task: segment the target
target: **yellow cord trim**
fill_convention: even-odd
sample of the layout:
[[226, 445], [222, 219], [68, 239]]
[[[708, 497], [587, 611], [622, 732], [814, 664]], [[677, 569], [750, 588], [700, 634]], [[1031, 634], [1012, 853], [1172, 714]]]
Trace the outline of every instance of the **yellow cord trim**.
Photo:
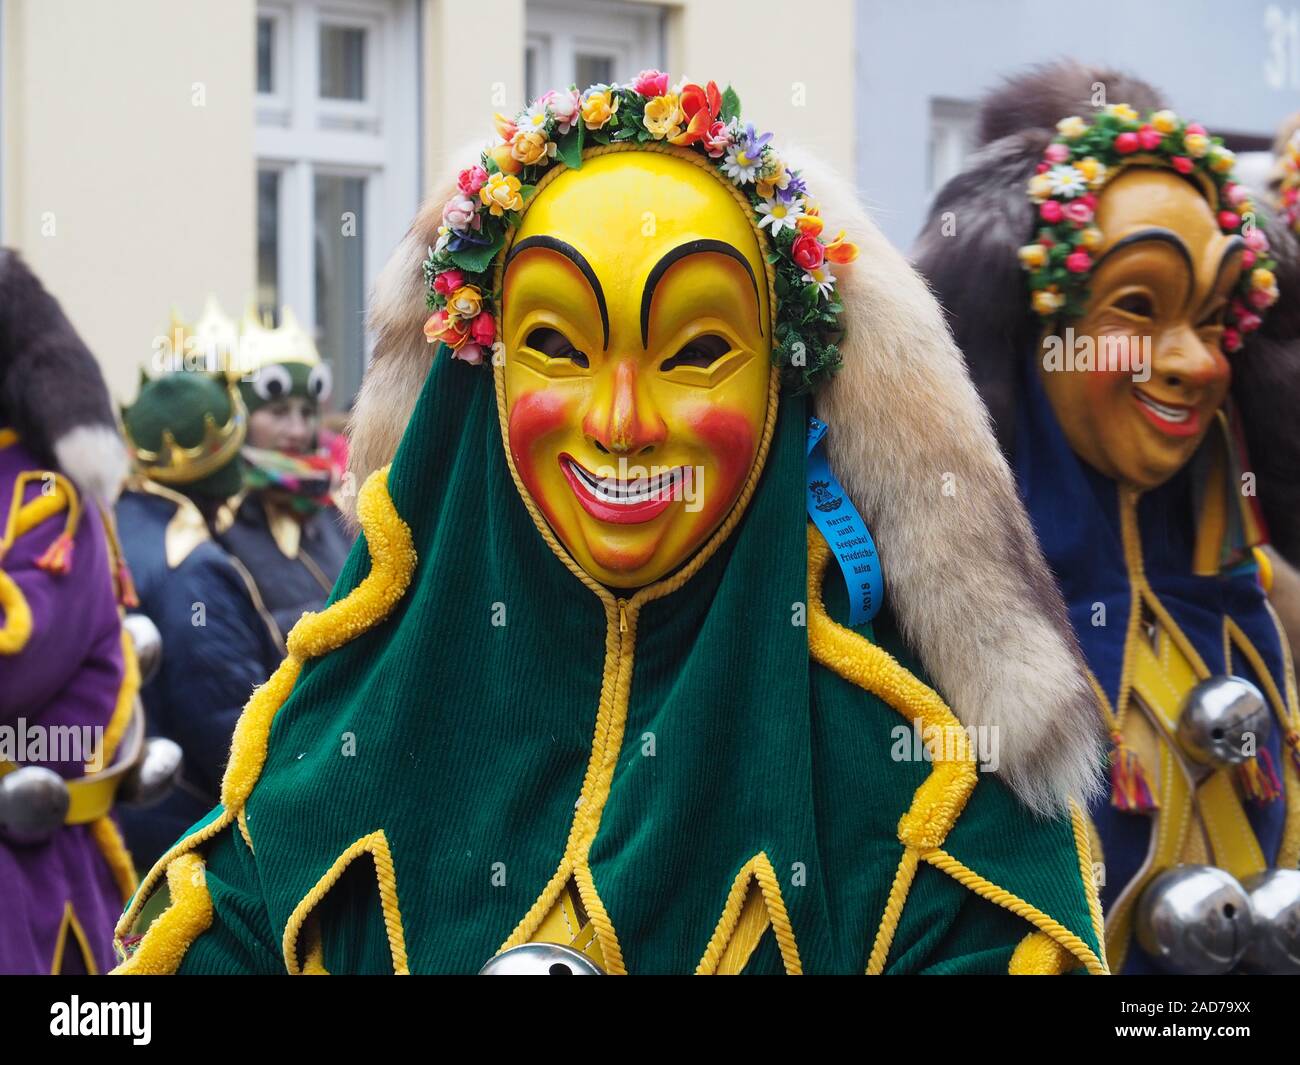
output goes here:
[[213, 906], [206, 884], [204, 859], [196, 853], [185, 853], [174, 859], [167, 867], [166, 873], [171, 902], [139, 943], [134, 953], [112, 972], [116, 975], [170, 975], [176, 972], [186, 952], [195, 939], [209, 928], [213, 919]]
[[50, 975], [61, 975], [67, 944], [68, 935], [70, 931], [75, 939], [82, 954], [84, 964], [88, 975], [99, 975], [94, 955], [90, 947], [88, 937], [76, 916], [70, 899], [65, 905], [64, 913], [56, 940], [50, 971]]
[[33, 621], [30, 608], [17, 583], [4, 571], [0, 569], [0, 609], [3, 613], [3, 624], [0, 628], [0, 655], [16, 655], [23, 650], [31, 636]]
[[294, 909], [287, 922], [283, 937], [283, 953], [286, 966], [290, 975], [302, 975], [305, 971], [305, 964], [300, 963], [297, 943], [304, 924], [312, 912], [343, 874], [351, 862], [363, 853], [370, 854], [374, 862], [382, 911], [395, 975], [409, 975], [409, 971], [402, 923], [398, 901], [394, 866], [390, 849], [384, 831], [378, 830], [355, 842], [343, 852]]
[[117, 752], [118, 746], [136, 710], [136, 701], [141, 679], [133, 641], [128, 631], [124, 628], [121, 633], [120, 641], [123, 663], [123, 678], [119, 689], [115, 708], [103, 735], [103, 751], [94, 753], [87, 763], [87, 770], [96, 765], [102, 769], [110, 765]]
[[137, 881], [134, 864], [116, 823], [109, 817], [102, 817], [90, 823], [90, 834], [102, 854], [109, 867], [124, 904], [130, 900], [136, 889]]
[[944, 872], [975, 893], [1023, 918], [1057, 943], [1082, 963], [1091, 975], [1105, 975], [1109, 972], [1104, 961], [1078, 936], [1036, 907], [983, 877], [940, 848], [936, 848], [922, 855], [923, 860]]
[[0, 428], [0, 449], [4, 449], [14, 445], [18, 442], [19, 438], [17, 432], [10, 428]]
[[291, 691], [301, 670], [302, 661], [291, 655], [284, 659], [267, 681], [255, 690], [240, 717], [233, 733], [230, 758], [223, 778], [221, 800], [231, 820], [247, 800], [260, 776], [266, 758], [272, 721]]
[[1055, 940], [1041, 931], [1034, 931], [1027, 934], [1017, 946], [1012, 956], [1008, 970], [1008, 975], [1060, 975], [1068, 972], [1077, 966], [1076, 960], [1070, 952]]
[[1091, 825], [1081, 807], [1071, 798], [1069, 805], [1075, 843], [1079, 858], [1080, 871], [1095, 937], [1100, 949], [1103, 962], [1105, 961], [1105, 937], [1104, 922], [1094, 870], [1094, 860], [1092, 852], [1092, 842]]
[[907, 847], [902, 854], [868, 961], [865, 975], [881, 975], [901, 919], [902, 911], [919, 865], [920, 852], [912, 847]]
[[765, 852], [759, 852], [744, 865], [733, 882], [721, 916], [696, 970], [696, 975], [712, 975], [716, 974], [739, 923], [751, 882], [756, 882], [760, 890], [770, 924], [778, 943], [786, 975], [802, 975], [802, 967], [794, 935], [774, 868]]

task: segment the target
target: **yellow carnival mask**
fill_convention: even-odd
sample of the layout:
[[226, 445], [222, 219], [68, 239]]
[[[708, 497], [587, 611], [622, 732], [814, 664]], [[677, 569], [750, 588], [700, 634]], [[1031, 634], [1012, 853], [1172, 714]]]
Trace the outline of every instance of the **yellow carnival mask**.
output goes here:
[[513, 462], [523, 484], [573, 558], [596, 580], [619, 589], [645, 586], [677, 568], [697, 552], [734, 506], [757, 458], [769, 404], [776, 402], [767, 267], [750, 214], [719, 175], [693, 162], [687, 153], [628, 150], [589, 156], [580, 170], [560, 170], [530, 200], [503, 260], [501, 324], [506, 435]]
[[1192, 457], [1225, 399], [1232, 371], [1223, 349], [1226, 315], [1242, 273], [1245, 244], [1240, 236], [1223, 232], [1210, 203], [1192, 183], [1170, 170], [1137, 167], [1117, 175], [1097, 197], [1096, 224], [1105, 238], [1095, 250], [1087, 302], [1064, 341], [1087, 345], [1094, 357], [1052, 365], [1046, 356], [1050, 346], [1062, 343], [1060, 332], [1046, 336], [1039, 374], [1058, 421], [1075, 452], [1102, 474], [1141, 489], [1155, 488], [1174, 474]]

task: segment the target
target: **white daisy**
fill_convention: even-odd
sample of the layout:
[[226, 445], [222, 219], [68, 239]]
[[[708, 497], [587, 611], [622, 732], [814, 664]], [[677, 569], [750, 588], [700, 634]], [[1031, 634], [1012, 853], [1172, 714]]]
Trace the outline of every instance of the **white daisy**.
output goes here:
[[1052, 167], [1047, 173], [1048, 182], [1054, 196], [1059, 196], [1068, 198], [1080, 195], [1086, 191], [1087, 183], [1082, 172], [1076, 166], [1065, 164]]
[[794, 229], [797, 219], [804, 215], [803, 200], [798, 200], [791, 203], [786, 203], [778, 199], [763, 200], [757, 207], [756, 212], [763, 216], [759, 223], [760, 229], [770, 225], [773, 236], [786, 228]]
[[544, 126], [550, 116], [548, 106], [539, 99], [525, 109], [520, 115], [516, 123], [518, 129], [539, 130]]
[[761, 154], [754, 157], [747, 156], [742, 149], [745, 145], [739, 144], [734, 144], [727, 150], [722, 170], [737, 185], [752, 183], [755, 179], [758, 169], [761, 164]]
[[820, 267], [804, 273], [803, 278], [804, 283], [815, 283], [823, 296], [830, 296], [836, 281], [827, 263], [823, 263]]

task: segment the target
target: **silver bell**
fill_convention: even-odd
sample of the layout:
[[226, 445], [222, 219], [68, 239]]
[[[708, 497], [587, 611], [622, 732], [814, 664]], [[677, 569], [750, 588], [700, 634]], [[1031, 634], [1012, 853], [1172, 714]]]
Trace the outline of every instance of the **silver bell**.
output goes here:
[[1181, 865], [1163, 872], [1150, 882], [1139, 901], [1136, 916], [1136, 936], [1143, 950], [1166, 971], [1177, 974], [1227, 974], [1239, 962], [1250, 941], [1252, 926], [1251, 900], [1240, 883], [1228, 873], [1210, 865]]
[[1220, 766], [1241, 764], [1263, 748], [1271, 733], [1272, 717], [1264, 697], [1256, 686], [1240, 677], [1219, 674], [1200, 682], [1187, 693], [1178, 721], [1177, 734], [1182, 747], [1193, 760], [1203, 765]]
[[152, 620], [146, 615], [139, 613], [127, 613], [123, 620], [123, 626], [131, 637], [139, 667], [142, 686], [150, 682], [156, 675], [161, 665], [162, 653], [162, 640], [160, 632]]
[[1242, 969], [1259, 974], [1300, 974], [1300, 870], [1274, 869], [1250, 877], [1244, 884], [1250, 895], [1254, 928], [1250, 943], [1242, 960]]
[[172, 740], [162, 737], [153, 737], [144, 741], [142, 753], [124, 776], [117, 794], [119, 800], [132, 805], [146, 806], [162, 798], [171, 788], [180, 772], [183, 761], [182, 749]]
[[12, 771], [0, 779], [0, 833], [15, 843], [30, 844], [42, 842], [50, 837], [62, 827], [69, 808], [70, 798], [66, 782], [55, 772], [42, 766], [25, 766]]
[[603, 975], [602, 970], [584, 954], [568, 947], [551, 943], [528, 943], [505, 951], [490, 959], [480, 970], [479, 975]]

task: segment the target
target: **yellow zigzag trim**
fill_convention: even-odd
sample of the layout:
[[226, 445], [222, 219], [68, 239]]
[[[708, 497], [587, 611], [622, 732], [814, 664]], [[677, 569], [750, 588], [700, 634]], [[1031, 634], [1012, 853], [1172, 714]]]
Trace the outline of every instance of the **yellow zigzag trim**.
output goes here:
[[[398, 514], [387, 489], [388, 465], [369, 475], [358, 496], [357, 513], [371, 558], [371, 571], [352, 592], [320, 613], [306, 613], [289, 634], [289, 654], [265, 684], [255, 690], [236, 725], [221, 794], [223, 812], [207, 826], [178, 842], [154, 864], [118, 923], [115, 934], [119, 950], [122, 937], [128, 934], [148, 898], [164, 874], [171, 878], [170, 866], [237, 820], [264, 767], [273, 719], [294, 687], [304, 660], [333, 651], [384, 619], [408, 588], [418, 561], [409, 527]], [[176, 934], [160, 917], [138, 946], [137, 953], [158, 935], [166, 939]], [[195, 937], [180, 942], [178, 960]]]
[[117, 975], [169, 975], [175, 973], [189, 947], [196, 938], [210, 927], [213, 919], [213, 905], [206, 885], [204, 860], [200, 855], [191, 852], [179, 856], [168, 865], [166, 873], [171, 902], [139, 944], [134, 954], [112, 971]]
[[[802, 975], [802, 967], [794, 935], [775, 872], [765, 852], [759, 852], [744, 865], [733, 882], [721, 916], [696, 971], [696, 975], [713, 975], [729, 969], [723, 962], [741, 919], [752, 881], [757, 883], [766, 912], [766, 918], [761, 927], [755, 927], [751, 951], [770, 923], [776, 937], [787, 975]], [[742, 967], [748, 956], [738, 960]]]
[[311, 974], [323, 974], [323, 956], [318, 927], [311, 936], [306, 962], [299, 964], [298, 939], [304, 924], [312, 912], [343, 874], [352, 861], [364, 853], [369, 853], [374, 861], [382, 909], [395, 975], [410, 975], [397, 894], [394, 863], [385, 833], [378, 830], [355, 842], [343, 852], [295, 908], [287, 921], [283, 937], [283, 955], [290, 976], [308, 973], [307, 962], [311, 963]]

